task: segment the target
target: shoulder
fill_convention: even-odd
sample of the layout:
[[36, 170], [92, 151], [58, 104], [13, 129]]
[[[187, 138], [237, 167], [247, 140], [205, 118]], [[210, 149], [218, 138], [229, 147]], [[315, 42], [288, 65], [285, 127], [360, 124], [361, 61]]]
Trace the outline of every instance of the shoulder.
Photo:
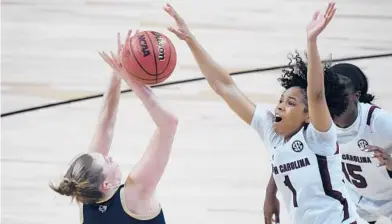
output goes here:
[[372, 132], [375, 136], [378, 143], [379, 144], [386, 147], [392, 147], [392, 114], [385, 110], [380, 108], [376, 108], [378, 109], [375, 109], [370, 118], [370, 128]]
[[337, 149], [336, 147], [337, 141], [337, 132], [335, 124], [332, 121], [330, 128], [325, 132], [321, 132], [314, 128], [314, 126], [310, 123], [307, 128], [304, 132], [304, 137], [307, 144], [312, 151], [317, 154], [326, 156], [330, 156], [335, 154]]
[[308, 138], [310, 139], [308, 140], [318, 140], [322, 139], [326, 141], [336, 142], [337, 138], [337, 129], [335, 124], [333, 123], [335, 122], [331, 122], [331, 124], [328, 130], [324, 132], [325, 131], [320, 131], [315, 128], [312, 123], [310, 123], [304, 132], [305, 137]]
[[261, 125], [265, 125], [268, 124], [272, 125], [274, 117], [274, 113], [272, 113], [272, 110], [266, 106], [258, 105], [257, 104], [250, 124], [253, 128], [258, 129], [259, 129]]
[[384, 122], [388, 123], [389, 125], [392, 121], [392, 113], [389, 112], [381, 108], [377, 107], [378, 108], [375, 108], [370, 118], [371, 118], [370, 123], [372, 127], [373, 125], [376, 129], [379, 126], [384, 126], [383, 123]]
[[272, 128], [273, 123], [274, 119], [274, 115], [271, 110], [264, 106], [258, 105], [257, 104], [250, 124], [250, 126], [255, 130], [256, 130], [263, 139], [273, 131]]
[[[144, 195], [142, 189], [135, 184], [134, 184], [130, 178], [129, 177], [121, 192], [120, 190], [120, 195], [121, 205], [125, 213], [129, 216], [137, 220], [143, 220], [141, 221], [151, 220], [156, 218], [160, 215], [163, 215], [162, 208], [160, 204], [153, 195]], [[149, 202], [146, 205], [146, 201]], [[147, 205], [147, 208], [144, 207]]]
[[256, 105], [256, 108], [250, 125], [253, 129], [257, 131], [259, 135], [267, 147], [277, 146], [283, 139], [283, 137], [279, 135], [275, 132], [273, 127], [275, 116], [273, 112], [272, 106], [260, 105]]

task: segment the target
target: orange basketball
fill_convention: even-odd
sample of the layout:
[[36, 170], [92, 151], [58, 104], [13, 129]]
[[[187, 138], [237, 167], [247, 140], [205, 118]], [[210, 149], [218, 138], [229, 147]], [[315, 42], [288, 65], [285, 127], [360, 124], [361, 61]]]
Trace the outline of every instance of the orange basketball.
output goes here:
[[140, 82], [151, 85], [160, 83], [166, 80], [173, 72], [176, 66], [177, 58], [176, 49], [168, 37], [161, 33], [153, 31], [144, 31], [138, 33], [130, 38], [129, 49], [124, 49], [122, 56], [123, 65], [127, 71], [135, 77]]

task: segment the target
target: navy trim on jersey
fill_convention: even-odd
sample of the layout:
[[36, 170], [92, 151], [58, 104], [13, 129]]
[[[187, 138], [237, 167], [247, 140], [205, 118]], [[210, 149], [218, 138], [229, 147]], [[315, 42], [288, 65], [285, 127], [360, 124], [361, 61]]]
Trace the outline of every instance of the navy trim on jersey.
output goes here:
[[342, 222], [346, 220], [350, 217], [347, 200], [343, 196], [341, 192], [333, 189], [329, 172], [328, 165], [327, 157], [325, 156], [318, 155], [316, 154], [317, 161], [320, 174], [325, 194], [328, 196], [333, 198], [337, 200], [341, 203], [343, 207], [344, 217], [342, 221]]
[[338, 143], [336, 143], [336, 148], [335, 155], [336, 155], [340, 153], [340, 148]]
[[151, 219], [139, 219], [134, 217], [125, 210], [124, 209], [121, 197], [121, 190], [125, 185], [121, 185], [111, 199], [100, 203], [86, 205], [83, 205], [83, 224], [112, 224], [110, 223], [117, 224], [165, 224], [165, 218], [162, 209], [160, 211], [155, 217], [151, 217]]
[[[375, 109], [380, 109], [380, 107], [373, 105], [372, 105], [369, 110], [367, 118], [367, 125], [370, 126], [371, 122], [372, 115]], [[386, 169], [388, 174], [391, 179], [392, 179], [392, 171], [387, 169]]]
[[373, 105], [372, 105], [369, 110], [367, 118], [367, 122], [366, 122], [369, 127], [371, 123], [371, 121], [372, 115], [374, 111], [377, 107], [378, 110], [380, 107]]

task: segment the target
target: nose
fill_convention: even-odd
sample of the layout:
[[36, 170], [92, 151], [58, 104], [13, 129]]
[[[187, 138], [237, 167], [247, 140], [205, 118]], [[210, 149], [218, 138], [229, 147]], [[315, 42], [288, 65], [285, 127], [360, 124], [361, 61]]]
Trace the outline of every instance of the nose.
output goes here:
[[279, 111], [283, 111], [284, 109], [284, 103], [282, 102], [278, 104], [277, 107], [278, 112]]

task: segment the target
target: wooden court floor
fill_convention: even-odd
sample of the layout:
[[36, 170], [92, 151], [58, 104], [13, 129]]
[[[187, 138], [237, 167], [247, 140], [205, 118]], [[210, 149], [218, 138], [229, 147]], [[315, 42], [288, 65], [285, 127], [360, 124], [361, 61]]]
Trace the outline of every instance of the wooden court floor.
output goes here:
[[[200, 73], [186, 45], [164, 30], [172, 23], [161, 9], [165, 1], [154, 0], [1, 0], [1, 113], [103, 92], [110, 75], [110, 68], [98, 57], [97, 50], [114, 50], [116, 46], [116, 31], [126, 33], [127, 29], [135, 28], [165, 32], [175, 44], [178, 55], [178, 66], [169, 81], [200, 77]], [[168, 223], [174, 224], [187, 223], [195, 224], [204, 223], [224, 224], [245, 223], [263, 223], [262, 209], [266, 187], [270, 173], [266, 150], [256, 133], [236, 117], [222, 101], [210, 89], [205, 80], [153, 89], [179, 116], [180, 124], [171, 159], [157, 192], [166, 214]], [[100, 98], [1, 118], [1, 223], [8, 224], [78, 223], [78, 208], [66, 198], [54, 194], [48, 187], [49, 180], [57, 180], [75, 155], [86, 148], [92, 135], [100, 103]], [[303, 52], [305, 48], [305, 27], [315, 8], [323, 9], [327, 2], [323, 0], [274, 0], [210, 1], [170, 0], [184, 17], [199, 40], [218, 61], [232, 71], [287, 64], [286, 54], [297, 49]], [[392, 52], [392, 0], [346, 0], [337, 2], [337, 15], [319, 41], [321, 54], [324, 59], [331, 53], [333, 58], [388, 53]], [[125, 174], [140, 157], [154, 129], [154, 125], [138, 99], [131, 92], [122, 95], [112, 151], [113, 157], [120, 162]], [[392, 111], [392, 90], [390, 86], [392, 65], [392, 57], [352, 61], [363, 69], [369, 77], [370, 89], [377, 97], [377, 104]], [[281, 90], [276, 80], [280, 72], [277, 70], [234, 77], [238, 84], [251, 99], [268, 107], [274, 107]], [[289, 224], [288, 216], [282, 204], [282, 223]], [[387, 220], [380, 220], [379, 224], [389, 224]]]

